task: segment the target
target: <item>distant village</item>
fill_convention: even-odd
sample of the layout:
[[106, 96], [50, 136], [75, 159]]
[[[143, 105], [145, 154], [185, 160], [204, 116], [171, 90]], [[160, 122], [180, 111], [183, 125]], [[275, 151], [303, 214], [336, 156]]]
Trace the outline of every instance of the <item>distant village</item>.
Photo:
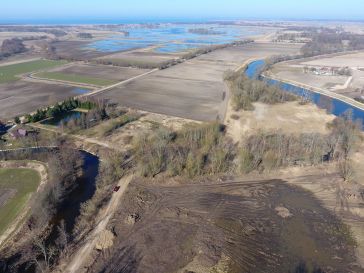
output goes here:
[[317, 67], [319, 66], [304, 66], [303, 68], [303, 72], [306, 74], [310, 74], [328, 76], [352, 76], [352, 72], [350, 68], [348, 67], [339, 67], [323, 66]]

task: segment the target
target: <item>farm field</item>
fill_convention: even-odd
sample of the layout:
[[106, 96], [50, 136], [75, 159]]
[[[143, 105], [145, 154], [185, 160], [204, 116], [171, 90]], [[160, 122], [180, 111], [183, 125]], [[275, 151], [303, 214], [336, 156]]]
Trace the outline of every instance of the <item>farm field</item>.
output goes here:
[[65, 61], [45, 60], [35, 60], [33, 61], [15, 64], [4, 66], [0, 66], [0, 84], [14, 81], [18, 80], [17, 75], [18, 75], [35, 71], [52, 68], [56, 66], [62, 65], [66, 63]]
[[15, 82], [0, 84], [0, 119], [7, 119], [34, 111], [40, 107], [43, 107], [54, 103], [77, 95], [81, 92], [87, 92], [87, 90], [74, 87], [68, 85], [54, 84], [31, 82], [20, 80]]
[[121, 87], [116, 88], [97, 96], [99, 98], [108, 99], [113, 102], [117, 102], [124, 106], [138, 109], [161, 114], [164, 114], [192, 119], [209, 121], [216, 120], [219, 106], [222, 103], [224, 86], [222, 82], [219, 83], [175, 78], [176, 79], [163, 77], [160, 73], [156, 74], [137, 81], [131, 82]]
[[171, 54], [165, 53], [160, 53], [154, 52], [150, 50], [133, 50], [135, 51], [125, 52], [113, 53], [105, 56], [99, 57], [98, 60], [110, 61], [111, 62], [122, 65], [124, 64], [133, 66], [134, 65], [158, 66], [160, 64], [164, 62], [179, 58], [182, 54], [175, 53]]
[[258, 43], [241, 46], [227, 48], [215, 51], [163, 70], [157, 72], [104, 93], [97, 96], [97, 98], [104, 98], [119, 103], [124, 106], [146, 111], [201, 121], [211, 121], [224, 118], [226, 106], [226, 101], [227, 89], [223, 81], [224, 72], [230, 69], [234, 69], [250, 58], [259, 57], [262, 51], [267, 55], [273, 55], [285, 52], [297, 53], [300, 47], [296, 45], [289, 45], [281, 46], [273, 44]]
[[77, 80], [82, 80], [84, 77], [88, 82], [94, 79], [103, 83], [102, 81], [114, 83], [119, 81], [123, 81], [149, 71], [145, 69], [132, 68], [128, 67], [122, 67], [106, 65], [87, 64], [81, 63], [73, 63], [66, 66], [58, 67], [48, 70], [47, 73], [56, 73], [62, 75], [60, 78], [65, 77], [73, 77]]
[[26, 203], [29, 199], [31, 194], [35, 192], [40, 182], [40, 177], [37, 171], [29, 169], [0, 169], [0, 236], [23, 209]]
[[34, 75], [35, 77], [45, 79], [64, 81], [77, 83], [92, 84], [90, 85], [102, 86], [111, 85], [115, 83], [116, 83], [116, 81], [105, 79], [92, 77], [81, 75], [73, 74], [69, 74], [58, 72], [42, 72]]

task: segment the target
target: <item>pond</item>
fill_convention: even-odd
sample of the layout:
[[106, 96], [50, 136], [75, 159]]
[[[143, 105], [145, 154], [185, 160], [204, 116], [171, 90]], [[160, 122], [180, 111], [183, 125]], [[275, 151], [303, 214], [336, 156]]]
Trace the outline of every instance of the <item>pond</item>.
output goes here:
[[63, 124], [64, 124], [72, 120], [75, 120], [80, 118], [83, 113], [76, 111], [71, 111], [67, 112], [58, 116], [58, 117], [47, 119], [41, 122], [41, 124], [54, 126], [59, 127]]
[[79, 88], [74, 88], [72, 91], [73, 94], [76, 95], [81, 95], [89, 93], [91, 90]]
[[[216, 24], [200, 24], [196, 25], [192, 24], [180, 24], [176, 25], [172, 24], [165, 24], [155, 28], [144, 27], [140, 27], [129, 29], [121, 29], [129, 32], [129, 36], [120, 35], [116, 35], [90, 43], [86, 48], [104, 52], [113, 52], [120, 51], [143, 48], [156, 45], [160, 46], [155, 49], [156, 52], [163, 53], [174, 53], [188, 50], [189, 49], [202, 47], [212, 45], [222, 44], [244, 39], [253, 36], [265, 33], [265, 30], [258, 29], [254, 27], [244, 26], [223, 26]], [[206, 35], [188, 32], [189, 30], [195, 28], [204, 28], [215, 31], [216, 34], [210, 34]]]
[[299, 96], [303, 96], [310, 99], [313, 103], [320, 107], [320, 108], [325, 109], [330, 113], [336, 116], [342, 116], [346, 112], [350, 110], [352, 112], [352, 116], [353, 120], [360, 120], [363, 128], [364, 128], [364, 110], [356, 107], [348, 103], [335, 98], [330, 97], [319, 93], [314, 92], [314, 91], [297, 86], [291, 84], [268, 78], [268, 77], [259, 76], [261, 68], [265, 64], [264, 60], [259, 60], [253, 62], [249, 64], [245, 72], [246, 75], [250, 78], [258, 77], [259, 79], [264, 80], [271, 85], [279, 85], [282, 90], [295, 94]]

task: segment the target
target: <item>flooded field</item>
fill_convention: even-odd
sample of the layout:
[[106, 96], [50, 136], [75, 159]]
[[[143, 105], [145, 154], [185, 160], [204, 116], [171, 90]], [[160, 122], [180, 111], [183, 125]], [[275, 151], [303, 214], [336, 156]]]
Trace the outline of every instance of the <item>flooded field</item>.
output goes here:
[[[123, 35], [118, 35], [97, 41], [91, 43], [84, 48], [88, 49], [92, 49], [103, 52], [111, 52], [145, 48], [151, 46], [157, 46], [155, 51], [161, 53], [171, 53], [178, 52], [200, 47], [227, 43], [253, 36], [266, 33], [265, 29], [259, 29], [255, 27], [232, 26], [208, 25], [170, 25], [169, 24], [156, 27], [143, 27], [132, 29], [124, 29], [129, 32], [128, 36]], [[209, 30], [212, 34], [204, 34], [192, 33], [190, 29], [201, 28]]]

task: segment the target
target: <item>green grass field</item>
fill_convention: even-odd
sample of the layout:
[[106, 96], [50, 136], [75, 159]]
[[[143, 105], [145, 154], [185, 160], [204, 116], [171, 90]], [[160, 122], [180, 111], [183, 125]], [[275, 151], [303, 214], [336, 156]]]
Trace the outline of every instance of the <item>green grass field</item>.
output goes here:
[[16, 64], [4, 66], [0, 66], [0, 83], [5, 83], [14, 81], [18, 80], [17, 74], [18, 75], [44, 69], [52, 68], [67, 63], [66, 61], [46, 60], [34, 60], [36, 61], [32, 61]]
[[36, 76], [42, 78], [58, 80], [77, 83], [89, 84], [99, 86], [105, 86], [115, 84], [117, 81], [92, 77], [76, 74], [69, 74], [58, 72], [42, 72], [35, 75]]
[[15, 219], [24, 208], [31, 194], [36, 191], [39, 185], [40, 181], [40, 177], [37, 171], [30, 169], [0, 169], [0, 191], [3, 189], [16, 189], [16, 193], [14, 197], [7, 201], [7, 202], [4, 206], [0, 207], [0, 235], [4, 232]]

